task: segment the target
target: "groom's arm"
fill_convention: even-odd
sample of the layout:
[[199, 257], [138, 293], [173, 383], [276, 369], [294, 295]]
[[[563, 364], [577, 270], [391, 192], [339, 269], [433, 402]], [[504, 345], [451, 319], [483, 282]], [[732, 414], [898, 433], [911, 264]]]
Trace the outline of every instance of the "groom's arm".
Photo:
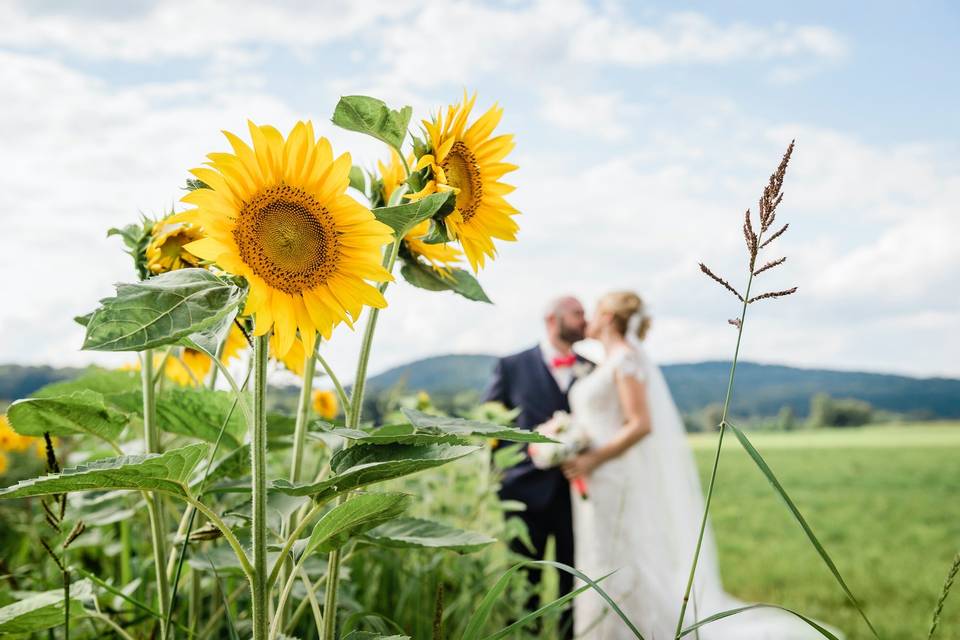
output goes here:
[[482, 400], [484, 402], [499, 402], [509, 409], [513, 409], [510, 399], [507, 370], [503, 359], [499, 359], [494, 369], [492, 376]]

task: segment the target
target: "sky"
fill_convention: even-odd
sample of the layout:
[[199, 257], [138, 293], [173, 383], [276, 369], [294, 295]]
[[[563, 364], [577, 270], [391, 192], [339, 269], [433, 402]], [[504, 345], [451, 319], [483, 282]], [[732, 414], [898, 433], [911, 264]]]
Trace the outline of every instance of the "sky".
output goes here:
[[[605, 291], [627, 288], [640, 292], [654, 321], [647, 348], [661, 363], [730, 358], [737, 335], [726, 319], [738, 315], [739, 303], [698, 272], [701, 260], [742, 288], [747, 275], [741, 225], [791, 139], [797, 139], [777, 219], [791, 225], [767, 257], [789, 257], [783, 266], [756, 279], [763, 290], [798, 286], [795, 296], [753, 305], [747, 318], [742, 358], [800, 366], [960, 377], [960, 133], [959, 8], [948, 2], [669, 2], [505, 1], [276, 2], [198, 1], [82, 3], [8, 0], [0, 3], [0, 288], [0, 363], [71, 365], [123, 363], [129, 356], [81, 351], [82, 330], [71, 318], [89, 311], [119, 282], [135, 280], [131, 260], [105, 230], [178, 209], [187, 170], [203, 162], [207, 153], [229, 150], [221, 129], [245, 135], [247, 118], [288, 131], [298, 119], [311, 119], [320, 133], [366, 168], [388, 155], [380, 143], [334, 127], [328, 120], [340, 95], [365, 94], [414, 108], [414, 126], [470, 90], [480, 109], [497, 102], [505, 109], [499, 132], [516, 134], [511, 202], [521, 211], [519, 242], [501, 244], [499, 256], [479, 276], [494, 306], [395, 284], [375, 338], [372, 372], [439, 352], [509, 354], [539, 340], [543, 305], [554, 296], [571, 293], [591, 307]], [[360, 333], [341, 326], [322, 352], [345, 379], [357, 354]]]

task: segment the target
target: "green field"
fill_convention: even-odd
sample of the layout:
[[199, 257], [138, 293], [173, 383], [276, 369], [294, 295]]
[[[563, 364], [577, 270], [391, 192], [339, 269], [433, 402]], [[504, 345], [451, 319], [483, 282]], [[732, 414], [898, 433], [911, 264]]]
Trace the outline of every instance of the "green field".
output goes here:
[[[768, 434], [748, 434], [803, 513], [885, 640], [926, 638], [933, 608], [951, 560], [960, 549], [960, 423], [926, 423], [922, 424]], [[781, 501], [733, 436], [725, 441], [712, 513], [726, 589], [746, 600], [780, 603], [841, 628], [850, 640], [872, 637]], [[948, 600], [937, 638], [960, 638], [960, 584]], [[705, 483], [712, 463], [716, 433], [691, 437]]]

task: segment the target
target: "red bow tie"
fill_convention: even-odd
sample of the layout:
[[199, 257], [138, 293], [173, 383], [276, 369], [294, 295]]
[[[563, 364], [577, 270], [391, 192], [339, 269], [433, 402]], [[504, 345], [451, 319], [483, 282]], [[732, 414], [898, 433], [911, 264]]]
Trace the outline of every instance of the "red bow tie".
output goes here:
[[572, 354], [567, 356], [555, 357], [552, 360], [552, 367], [555, 368], [572, 367], [576, 362], [576, 356]]

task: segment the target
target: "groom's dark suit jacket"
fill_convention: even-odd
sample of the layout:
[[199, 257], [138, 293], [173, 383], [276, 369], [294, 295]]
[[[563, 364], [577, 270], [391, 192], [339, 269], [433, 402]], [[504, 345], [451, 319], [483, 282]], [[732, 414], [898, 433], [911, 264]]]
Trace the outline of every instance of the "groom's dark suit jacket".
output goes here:
[[[510, 409], [519, 408], [520, 412], [516, 420], [518, 427], [532, 429], [550, 419], [556, 410], [569, 411], [567, 389], [561, 390], [552, 374], [548, 369], [539, 345], [522, 352], [499, 359], [483, 400], [500, 402]], [[525, 460], [506, 471], [503, 478], [500, 494], [503, 499], [518, 500], [526, 504], [529, 510], [535, 511], [544, 509], [549, 505], [557, 492], [569, 493], [569, 485], [559, 468], [544, 470], [536, 469], [523, 447]], [[578, 361], [587, 364], [592, 363], [578, 356]]]

